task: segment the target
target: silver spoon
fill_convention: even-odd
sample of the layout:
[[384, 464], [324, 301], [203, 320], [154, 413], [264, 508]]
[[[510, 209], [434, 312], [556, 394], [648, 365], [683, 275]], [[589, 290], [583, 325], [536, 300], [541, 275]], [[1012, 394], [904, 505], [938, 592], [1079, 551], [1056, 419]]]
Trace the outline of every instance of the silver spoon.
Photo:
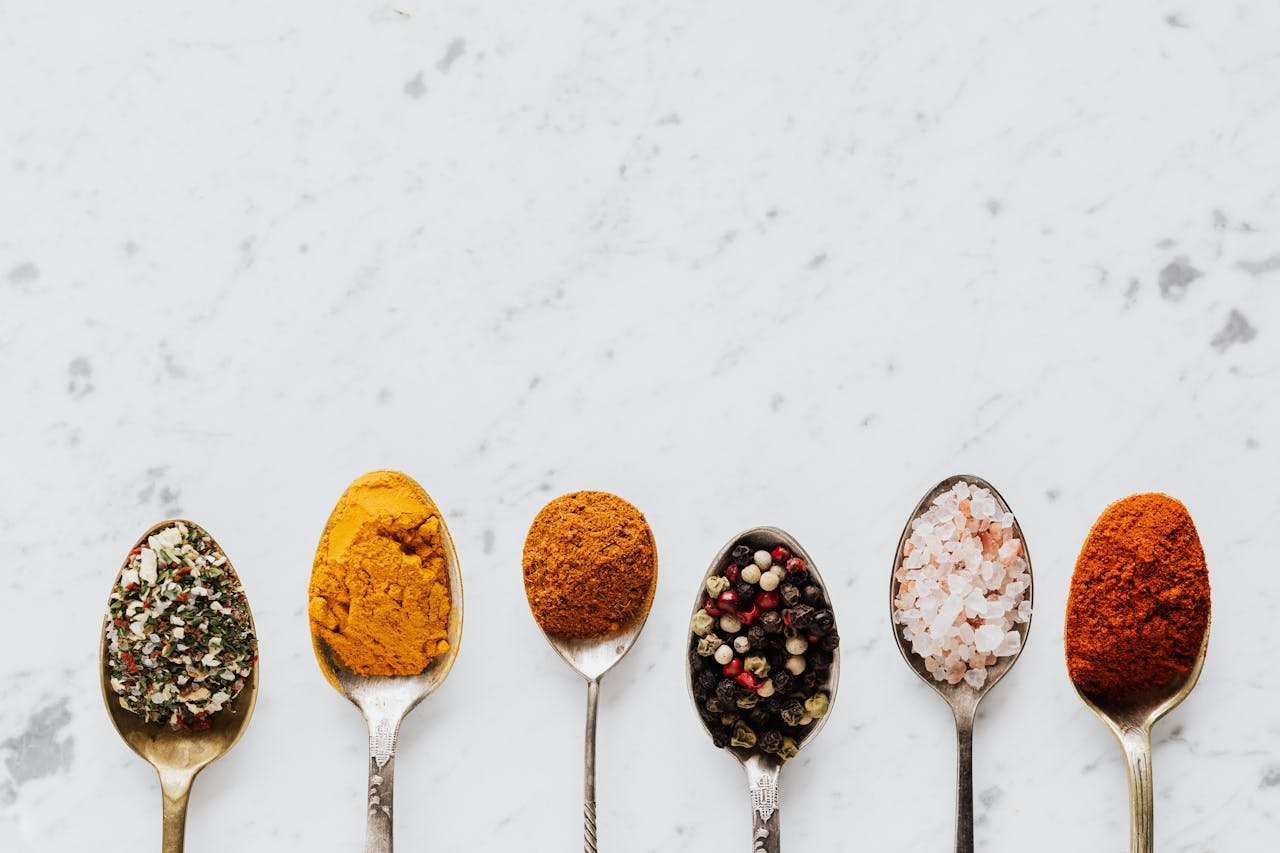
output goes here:
[[412, 676], [362, 676], [345, 667], [324, 641], [312, 633], [314, 651], [322, 672], [334, 687], [360, 710], [368, 728], [369, 744], [366, 853], [390, 853], [393, 849], [393, 790], [395, 755], [399, 729], [404, 717], [444, 682], [456, 658], [460, 644], [463, 622], [463, 590], [460, 570], [454, 544], [441, 513], [439, 520], [439, 528], [450, 592], [450, 609], [446, 629], [449, 650], [433, 659], [422, 673]]
[[[784, 761], [778, 756], [754, 749], [729, 746], [724, 748], [738, 761], [746, 773], [752, 805], [752, 853], [780, 853], [779, 777]], [[810, 556], [791, 535], [776, 527], [762, 526], [749, 529], [730, 539], [715, 557], [704, 575], [690, 617], [699, 612], [706, 594], [705, 581], [728, 565], [733, 547], [743, 543], [754, 550], [771, 550], [780, 544], [805, 561], [811, 581], [830, 597], [828, 590]], [[686, 679], [691, 701], [697, 710], [698, 702], [693, 691], [695, 677], [690, 656], [696, 653], [697, 636], [691, 634], [686, 656]], [[840, 650], [833, 650], [829, 681], [826, 691], [833, 705], [839, 678]], [[814, 739], [831, 715], [830, 711], [815, 719], [802, 739], [796, 743], [801, 750]], [[708, 736], [712, 734], [699, 712], [698, 718]]]
[[[987, 678], [981, 689], [975, 689], [964, 680], [952, 686], [945, 681], [936, 681], [926, 668], [924, 658], [914, 653], [895, 623], [893, 629], [900, 653], [917, 675], [942, 696], [952, 710], [957, 729], [958, 760], [955, 850], [959, 853], [972, 853], [974, 846], [972, 761], [972, 738], [977, 706], [981, 700], [1009, 670], [1017, 660], [1025, 644], [1031, 623], [1014, 623], [1022, 641], [1017, 653], [1000, 659], [986, 668]], [[1000, 493], [984, 479], [971, 475], [954, 475], [943, 480], [925, 495], [912, 512], [900, 538], [891, 570], [889, 603], [891, 623], [899, 585], [894, 576], [902, 559], [904, 547], [911, 534], [911, 523], [931, 506], [933, 500], [961, 481], [990, 491], [1002, 512], [1012, 512]], [[1022, 556], [1027, 564], [1027, 575], [1032, 578], [1031, 559], [1016, 515], [1012, 530], [1014, 537], [1022, 542]], [[1032, 579], [1025, 593], [1025, 600], [1033, 603], [1034, 584]]]
[[[180, 853], [184, 850], [185, 824], [191, 787], [197, 774], [232, 748], [246, 729], [255, 706], [259, 672], [258, 662], [254, 663], [241, 691], [231, 703], [211, 717], [212, 725], [208, 730], [198, 732], [173, 729], [165, 723], [148, 722], [123, 708], [109, 682], [107, 625], [104, 619], [100, 648], [100, 674], [103, 697], [110, 719], [121, 737], [132, 750], [155, 768], [159, 777], [163, 799], [162, 826], [162, 850], [166, 853]], [[141, 547], [152, 535], [179, 522], [194, 530], [204, 531], [202, 527], [184, 519], [171, 519], [156, 525], [143, 534], [133, 548]], [[235, 573], [229, 560], [223, 568], [234, 578]], [[127, 558], [120, 571], [129, 566]], [[252, 626], [252, 613], [246, 614]]]
[[[544, 636], [549, 644], [566, 663], [587, 681], [587, 704], [584, 761], [584, 850], [588, 853], [597, 853], [596, 812], [596, 786], [595, 782], [597, 711], [601, 678], [621, 660], [633, 646], [645, 624], [652, 604], [654, 587], [650, 587], [648, 600], [638, 612], [632, 623], [617, 633], [604, 636], [587, 638], [570, 638], [543, 631]], [[652, 540], [652, 531], [645, 525], [652, 551], [655, 556], [655, 573], [657, 549]]]

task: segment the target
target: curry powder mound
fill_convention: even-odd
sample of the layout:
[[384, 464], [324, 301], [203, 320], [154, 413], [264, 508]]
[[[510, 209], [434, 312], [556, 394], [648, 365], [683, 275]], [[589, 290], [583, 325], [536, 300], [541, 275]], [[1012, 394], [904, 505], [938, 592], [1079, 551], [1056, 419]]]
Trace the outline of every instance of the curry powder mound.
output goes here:
[[342, 496], [329, 519], [317, 549], [310, 582], [308, 610], [313, 639], [326, 644], [343, 665], [359, 675], [416, 675], [424, 671], [434, 658], [448, 650], [447, 626], [451, 603], [439, 511], [421, 487], [406, 475], [391, 471], [376, 471], [357, 478]]
[[1200, 652], [1210, 616], [1210, 589], [1204, 553], [1190, 514], [1182, 503], [1164, 494], [1138, 494], [1113, 503], [1098, 518], [1084, 544], [1073, 573], [1067, 609], [1065, 635], [1066, 659], [1071, 680], [1088, 695], [1114, 701], [1136, 700], [1192, 669]]
[[529, 531], [523, 554], [523, 573], [528, 603], [539, 626], [549, 634], [576, 639], [617, 634], [646, 616], [652, 601], [656, 579], [656, 555], [651, 531], [642, 514], [633, 505], [610, 493], [583, 491], [562, 496], [548, 503], [537, 515]]

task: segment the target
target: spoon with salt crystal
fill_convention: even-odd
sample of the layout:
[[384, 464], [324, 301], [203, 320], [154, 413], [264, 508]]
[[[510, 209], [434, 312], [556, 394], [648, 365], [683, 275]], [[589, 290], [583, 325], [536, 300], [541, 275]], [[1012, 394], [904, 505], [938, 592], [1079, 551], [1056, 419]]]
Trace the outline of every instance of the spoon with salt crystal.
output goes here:
[[[259, 674], [258, 662], [254, 662], [239, 694], [221, 710], [211, 716], [212, 726], [204, 731], [176, 729], [163, 722], [148, 722], [122, 707], [110, 683], [108, 625], [104, 620], [100, 650], [100, 674], [103, 697], [110, 718], [119, 735], [131, 749], [157, 770], [163, 798], [162, 847], [163, 853], [180, 853], [184, 850], [185, 823], [192, 783], [198, 773], [233, 747], [245, 730], [255, 706]], [[177, 519], [161, 522], [142, 535], [130, 553], [147, 543], [150, 537], [175, 524], [181, 524], [191, 529], [207, 533], [191, 521]], [[228, 561], [222, 568], [235, 580], [236, 574]], [[116, 579], [129, 567], [130, 558], [126, 558]], [[248, 619], [252, 625], [252, 613], [245, 612]]]
[[[950, 706], [956, 723], [958, 748], [957, 780], [956, 829], [955, 850], [959, 853], [971, 853], [974, 849], [973, 789], [972, 768], [972, 738], [977, 706], [982, 699], [1001, 679], [1016, 662], [1025, 644], [1031, 621], [1015, 622], [1013, 629], [1018, 632], [1020, 641], [1017, 651], [986, 667], [986, 679], [978, 689], [963, 679], [955, 684], [936, 680], [927, 668], [925, 658], [913, 652], [911, 644], [893, 621], [895, 606], [901, 584], [896, 576], [916, 519], [930, 508], [934, 500], [952, 489], [958, 482], [989, 490], [1000, 513], [1011, 513], [1007, 503], [996, 489], [983, 479], [972, 475], [955, 475], [941, 481], [923, 497], [912, 512], [899, 540], [890, 577], [890, 615], [898, 648], [904, 659], [917, 675], [938, 693]], [[1024, 601], [1033, 602], [1033, 590], [1031, 561], [1021, 529], [1015, 517], [1012, 526], [1012, 537], [1022, 543], [1021, 556], [1025, 561], [1028, 580]]]
[[[784, 761], [779, 755], [767, 753], [758, 748], [724, 747], [745, 770], [752, 804], [752, 824], [751, 837], [753, 853], [780, 853], [779, 778]], [[829, 593], [812, 558], [790, 534], [776, 527], [762, 526], [749, 529], [730, 539], [712, 561], [700, 584], [691, 615], [696, 615], [702, 608], [706, 595], [706, 582], [732, 562], [731, 553], [737, 545], [746, 545], [754, 551], [770, 551], [780, 545], [803, 560], [808, 572], [809, 582], [818, 587], [830, 602]], [[697, 710], [699, 704], [694, 690], [696, 675], [692, 663], [696, 651], [698, 636], [691, 633], [686, 656], [686, 676], [690, 698]], [[832, 651], [829, 680], [824, 690], [833, 704], [839, 678], [840, 651], [838, 647]], [[813, 719], [803, 737], [796, 741], [797, 750], [801, 750], [815, 738], [830, 716], [829, 712]], [[713, 733], [699, 713], [699, 721], [709, 736]]]
[[[320, 668], [333, 687], [359, 709], [366, 723], [369, 741], [366, 853], [393, 853], [393, 791], [395, 756], [400, 726], [405, 716], [440, 686], [449, 674], [459, 650], [463, 623], [463, 589], [459, 564], [453, 541], [441, 513], [439, 517], [439, 532], [450, 596], [450, 608], [446, 625], [447, 650], [433, 659], [421, 673], [416, 675], [360, 675], [345, 666], [322, 638], [312, 632], [313, 648]], [[422, 494], [427, 506], [436, 506], [424, 490]]]

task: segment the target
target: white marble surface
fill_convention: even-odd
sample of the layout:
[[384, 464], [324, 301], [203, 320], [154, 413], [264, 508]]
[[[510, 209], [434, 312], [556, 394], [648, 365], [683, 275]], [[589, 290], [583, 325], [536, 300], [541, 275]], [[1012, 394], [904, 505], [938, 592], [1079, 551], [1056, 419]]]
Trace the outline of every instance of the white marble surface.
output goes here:
[[789, 850], [950, 850], [954, 782], [950, 715], [897, 657], [887, 620], [887, 574], [901, 523], [921, 493], [944, 475], [969, 469], [995, 482], [1019, 513], [1035, 561], [1038, 607], [1025, 656], [984, 705], [976, 740], [977, 840], [982, 851], [1124, 850], [1127, 836], [1124, 772], [1118, 748], [1066, 682], [1061, 635], [1069, 572], [1090, 522], [1109, 501], [1135, 491], [1162, 489], [1184, 499], [1199, 522], [1215, 588], [1211, 656], [1196, 693], [1156, 730], [1157, 849], [1236, 852], [1272, 849], [1280, 821], [1280, 688], [1274, 527], [1280, 454], [1280, 8], [1259, 0], [1227, 4], [863, 3], [344, 3], [7, 3], [0, 7], [0, 521], [0, 849], [12, 851], [156, 850], [160, 800], [154, 775], [115, 738], [97, 694], [95, 633], [112, 575], [140, 530], [182, 512], [220, 539], [248, 587], [262, 638], [261, 703], [243, 742], [198, 779], [189, 822], [190, 851], [353, 851], [363, 842], [364, 740], [357, 713], [328, 688], [312, 663], [303, 606], [312, 553], [324, 519], [349, 479], [373, 467], [403, 468], [439, 500], [458, 543], [467, 588], [465, 641], [450, 681], [407, 721], [397, 769], [402, 851], [576, 850], [579, 843], [582, 685], [543, 643], [524, 604], [518, 562], [528, 522], [550, 496], [584, 487], [617, 491], [647, 512], [660, 546], [661, 578], [651, 620], [633, 653], [605, 682], [600, 729], [600, 830], [603, 851], [746, 851], [748, 806], [741, 772], [702, 735], [683, 687], [684, 622], [700, 573], [726, 538], [754, 523], [785, 526], [809, 548], [831, 582], [845, 649], [844, 679], [829, 727], [783, 776], [784, 833]]

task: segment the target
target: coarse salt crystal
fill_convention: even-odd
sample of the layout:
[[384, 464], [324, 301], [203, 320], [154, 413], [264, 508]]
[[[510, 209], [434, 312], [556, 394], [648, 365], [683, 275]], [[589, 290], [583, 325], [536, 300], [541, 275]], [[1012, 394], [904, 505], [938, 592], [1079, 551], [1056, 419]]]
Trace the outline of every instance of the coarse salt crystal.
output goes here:
[[991, 625], [983, 625], [975, 630], [975, 646], [978, 651], [983, 653], [993, 651], [999, 646], [1004, 638], [1004, 633], [999, 626]]

